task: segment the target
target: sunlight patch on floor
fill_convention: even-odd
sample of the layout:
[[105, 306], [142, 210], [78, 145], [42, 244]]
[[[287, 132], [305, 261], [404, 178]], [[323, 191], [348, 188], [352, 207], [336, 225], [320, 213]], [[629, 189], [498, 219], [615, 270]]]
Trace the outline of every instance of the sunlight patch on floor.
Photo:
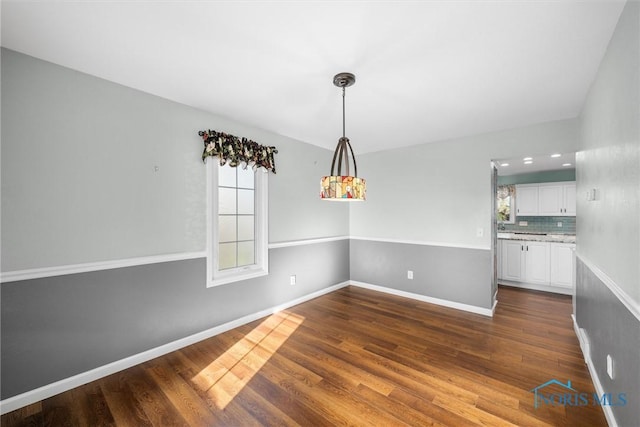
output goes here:
[[304, 320], [304, 317], [286, 312], [279, 312], [268, 317], [260, 324], [202, 370], [192, 380], [205, 390], [218, 409], [224, 409], [293, 333]]

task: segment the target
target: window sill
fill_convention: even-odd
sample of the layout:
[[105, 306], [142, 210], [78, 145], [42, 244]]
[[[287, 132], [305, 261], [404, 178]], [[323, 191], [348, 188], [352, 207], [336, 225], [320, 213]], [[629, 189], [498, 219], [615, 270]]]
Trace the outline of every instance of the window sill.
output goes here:
[[226, 275], [222, 275], [207, 282], [207, 288], [219, 286], [227, 284], [256, 278], [268, 275], [268, 271], [263, 269], [251, 269], [244, 271], [235, 271], [231, 273]]

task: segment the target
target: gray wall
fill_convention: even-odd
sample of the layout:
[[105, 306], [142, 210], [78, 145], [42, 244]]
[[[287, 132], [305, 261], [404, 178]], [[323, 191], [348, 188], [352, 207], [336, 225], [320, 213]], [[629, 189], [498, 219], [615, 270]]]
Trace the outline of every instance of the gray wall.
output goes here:
[[[602, 208], [615, 208], [615, 214], [638, 219], [638, 84], [637, 13], [637, 2], [628, 3], [581, 120], [567, 120], [464, 138], [358, 156], [361, 175], [369, 181], [368, 202], [349, 206], [322, 202], [317, 198], [319, 176], [325, 175], [331, 152], [13, 52], [2, 49], [2, 255], [3, 271], [204, 250], [204, 169], [199, 158], [202, 146], [196, 131], [206, 128], [221, 130], [279, 147], [277, 175], [270, 176], [270, 242], [352, 234], [359, 237], [430, 242], [441, 246], [361, 241], [339, 242], [270, 250], [271, 274], [267, 277], [206, 290], [202, 259], [2, 284], [2, 398], [121, 358], [348, 279], [378, 284], [385, 278], [384, 286], [490, 308], [491, 159], [574, 151], [582, 144], [578, 162], [578, 190], [596, 185], [613, 198], [588, 207], [579, 201], [579, 215], [586, 214], [577, 245], [638, 302], [638, 264], [619, 262], [604, 251], [617, 241], [638, 260], [638, 224], [608, 230]], [[444, 278], [450, 272], [453, 283], [469, 283], [446, 290], [422, 279], [424, 273]], [[427, 264], [413, 268], [417, 278], [410, 284], [405, 281], [407, 262]], [[462, 273], [449, 271], [459, 257], [469, 260]], [[578, 288], [577, 313], [581, 299], [599, 302]], [[298, 287], [288, 285], [288, 274], [298, 274]], [[457, 274], [488, 278], [480, 283]], [[96, 336], [108, 337], [96, 351]], [[604, 329], [591, 335], [595, 349], [600, 346], [596, 338]], [[371, 264], [371, 259], [386, 259], [382, 265]], [[439, 259], [443, 263], [428, 265], [429, 259]], [[478, 228], [485, 230], [482, 237], [475, 236]], [[612, 161], [622, 156], [622, 167]], [[53, 369], [42, 369], [50, 359]], [[366, 270], [373, 267], [380, 277]]]
[[[295, 299], [349, 279], [348, 257], [349, 240], [329, 242], [270, 250], [270, 274], [264, 277], [212, 288], [205, 288], [205, 259], [178, 261], [2, 284], [2, 374], [1, 395], [4, 399], [107, 364]], [[289, 279], [290, 274], [297, 274], [297, 284], [291, 287]]]
[[[640, 320], [630, 312], [582, 260], [600, 271], [627, 296], [629, 304], [639, 307], [640, 297], [640, 177], [640, 2], [630, 0], [625, 6], [589, 94], [581, 116], [582, 130], [580, 149], [577, 154], [577, 242], [578, 270], [575, 303], [576, 316], [579, 327], [584, 328], [590, 344], [590, 357], [606, 392], [628, 392], [631, 405], [613, 408], [618, 424], [622, 426], [637, 425], [640, 415], [640, 408], [637, 404], [640, 396]], [[612, 354], [617, 375], [610, 381], [606, 372], [606, 354]], [[591, 188], [597, 189], [597, 200], [588, 202], [584, 194]]]
[[[565, 120], [528, 127], [409, 147], [387, 152], [369, 153], [358, 157], [361, 174], [368, 182], [367, 202], [350, 206], [350, 232], [353, 237], [423, 243], [426, 245], [368, 244], [371, 248], [375, 247], [378, 264], [372, 262], [363, 252], [352, 249], [350, 260], [353, 280], [379, 284], [387, 281], [385, 286], [406, 291], [410, 286], [417, 294], [490, 308], [494, 292], [491, 279], [491, 216], [493, 195], [491, 191], [491, 159], [506, 158], [555, 152], [575, 152], [578, 141], [578, 124], [576, 120]], [[408, 268], [402, 257], [397, 257], [399, 251], [421, 266], [414, 269], [425, 272], [411, 283], [402, 282]], [[425, 281], [427, 272], [430, 276], [444, 279], [441, 287]], [[379, 275], [367, 273], [366, 268], [369, 264]], [[448, 262], [434, 263], [429, 260], [431, 256]], [[482, 229], [484, 236], [477, 236], [478, 229]], [[486, 258], [486, 263], [475, 261]]]
[[[640, 327], [638, 320], [610, 290], [579, 258], [577, 261], [576, 318], [579, 327], [585, 329], [589, 340], [590, 356], [596, 370], [604, 391], [615, 396], [625, 392], [629, 403], [623, 407], [613, 407], [614, 413], [619, 426], [636, 426], [640, 417], [638, 402], [640, 394]], [[614, 358], [614, 380], [610, 379], [606, 372], [606, 358], [608, 353]]]
[[[402, 291], [465, 304], [487, 309], [492, 309], [492, 294], [489, 287], [491, 283], [491, 264], [490, 251], [486, 250], [384, 242], [360, 240], [351, 240], [350, 254], [351, 266], [351, 280], [358, 281]], [[415, 277], [411, 280], [407, 278], [407, 270], [413, 271]]]
[[[270, 242], [348, 235], [348, 205], [322, 202], [319, 198], [319, 181], [331, 159], [333, 152], [251, 127], [40, 60], [2, 48], [2, 234], [2, 272], [205, 250], [205, 167], [200, 158], [203, 146], [197, 130], [210, 128], [246, 137], [279, 148], [276, 156], [277, 174], [269, 177], [269, 224]], [[349, 279], [348, 240], [270, 250], [270, 273], [267, 277], [206, 289], [204, 259], [157, 264], [1, 284], [1, 347], [2, 399], [193, 334]], [[297, 274], [298, 285], [289, 286], [289, 274]]]

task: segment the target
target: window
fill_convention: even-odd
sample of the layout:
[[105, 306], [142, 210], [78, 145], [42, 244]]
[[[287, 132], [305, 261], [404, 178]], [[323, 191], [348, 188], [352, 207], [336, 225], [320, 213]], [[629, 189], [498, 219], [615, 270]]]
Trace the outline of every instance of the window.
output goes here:
[[513, 211], [515, 207], [515, 185], [503, 185], [498, 187], [497, 192], [497, 221], [503, 223], [515, 223], [515, 215]]
[[261, 276], [268, 274], [268, 261], [267, 182], [268, 172], [261, 168], [255, 171], [250, 168], [222, 166], [213, 161], [207, 163], [208, 203], [208, 219], [209, 229], [207, 243], [207, 286], [215, 286]]

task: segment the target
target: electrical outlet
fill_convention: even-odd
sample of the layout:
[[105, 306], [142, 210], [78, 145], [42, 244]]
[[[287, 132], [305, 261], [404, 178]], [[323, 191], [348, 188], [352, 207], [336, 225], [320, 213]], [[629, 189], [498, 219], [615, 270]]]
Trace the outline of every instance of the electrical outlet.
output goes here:
[[606, 369], [607, 367], [607, 373], [611, 380], [614, 376], [613, 367], [613, 360], [611, 356], [611, 355], [608, 354], [607, 357], [607, 364]]
[[414, 276], [413, 278], [413, 271], [409, 270], [407, 272], [407, 279], [412, 280], [413, 280]]
[[528, 226], [528, 221], [519, 221], [518, 224], [520, 226]]
[[290, 278], [290, 285], [296, 285], [296, 275], [291, 275]]
[[561, 222], [557, 222], [557, 227], [562, 227], [563, 225], [563, 223]]

